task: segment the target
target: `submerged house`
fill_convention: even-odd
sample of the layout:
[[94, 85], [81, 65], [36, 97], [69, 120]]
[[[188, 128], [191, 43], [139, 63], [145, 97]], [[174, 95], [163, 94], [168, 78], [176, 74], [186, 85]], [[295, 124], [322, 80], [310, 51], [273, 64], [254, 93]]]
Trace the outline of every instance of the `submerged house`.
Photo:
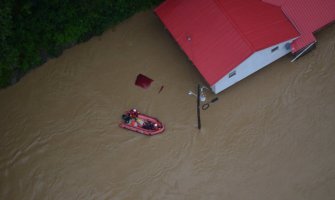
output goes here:
[[335, 0], [325, 0], [321, 1], [315, 0], [199, 0], [165, 0], [155, 11], [158, 16], [182, 49], [193, 63], [211, 87], [214, 93], [218, 93], [257, 71], [290, 52], [297, 53], [316, 41], [312, 33], [325, 25], [335, 20]]

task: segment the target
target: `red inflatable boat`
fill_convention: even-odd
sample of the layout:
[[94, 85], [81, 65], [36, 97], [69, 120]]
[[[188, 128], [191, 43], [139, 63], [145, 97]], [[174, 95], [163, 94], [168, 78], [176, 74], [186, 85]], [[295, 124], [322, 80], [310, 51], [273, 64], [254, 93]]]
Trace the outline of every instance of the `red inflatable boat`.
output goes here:
[[155, 135], [163, 132], [165, 129], [164, 125], [157, 119], [153, 117], [143, 114], [137, 112], [136, 109], [132, 109], [124, 114], [123, 116], [122, 114], [122, 122], [118, 125], [122, 128], [123, 128], [149, 136]]

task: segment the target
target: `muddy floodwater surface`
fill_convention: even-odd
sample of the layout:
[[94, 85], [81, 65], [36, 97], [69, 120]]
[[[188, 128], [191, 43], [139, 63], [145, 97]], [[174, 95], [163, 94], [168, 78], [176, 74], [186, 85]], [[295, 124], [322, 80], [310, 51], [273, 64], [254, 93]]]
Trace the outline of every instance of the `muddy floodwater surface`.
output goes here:
[[[195, 91], [197, 83], [205, 83], [199, 72], [186, 57], [155, 15], [150, 11], [137, 15], [101, 35], [65, 51], [59, 58], [53, 59], [28, 74], [16, 85], [0, 90], [0, 199], [8, 200], [35, 199], [100, 199], [145, 200], [149, 199], [184, 200], [219, 200], [223, 199], [232, 200], [335, 200], [335, 28], [334, 23], [316, 34], [318, 41], [316, 49], [295, 62], [291, 63], [292, 56], [288, 55], [216, 96], [206, 91], [208, 99], [220, 98], [205, 111], [201, 111], [202, 130], [197, 129], [196, 98], [187, 94], [189, 90]], [[134, 107], [143, 113], [158, 117], [167, 127], [163, 134], [150, 137], [119, 128], [118, 124], [124, 111]], [[144, 89], [134, 85], [136, 76], [141, 73], [154, 80], [149, 88]]]

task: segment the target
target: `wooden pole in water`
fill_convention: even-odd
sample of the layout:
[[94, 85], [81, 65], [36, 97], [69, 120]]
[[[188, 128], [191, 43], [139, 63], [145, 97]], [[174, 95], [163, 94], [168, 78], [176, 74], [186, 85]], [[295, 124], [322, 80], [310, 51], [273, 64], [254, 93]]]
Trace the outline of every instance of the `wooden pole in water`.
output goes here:
[[200, 112], [200, 84], [198, 84], [197, 93], [197, 115], [198, 123], [198, 127], [199, 131], [201, 129], [201, 125]]

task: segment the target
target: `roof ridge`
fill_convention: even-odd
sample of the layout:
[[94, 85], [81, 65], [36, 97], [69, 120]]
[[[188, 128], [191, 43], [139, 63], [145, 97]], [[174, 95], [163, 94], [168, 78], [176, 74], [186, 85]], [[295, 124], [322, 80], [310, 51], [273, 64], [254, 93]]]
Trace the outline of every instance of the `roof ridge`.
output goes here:
[[230, 15], [226, 11], [224, 7], [219, 0], [213, 0], [218, 6], [220, 9], [222, 14], [226, 16], [228, 20], [239, 33], [242, 37], [243, 41], [245, 41], [248, 46], [249, 46], [251, 50], [256, 51], [256, 50], [252, 43], [251, 43], [243, 32], [234, 21]]

